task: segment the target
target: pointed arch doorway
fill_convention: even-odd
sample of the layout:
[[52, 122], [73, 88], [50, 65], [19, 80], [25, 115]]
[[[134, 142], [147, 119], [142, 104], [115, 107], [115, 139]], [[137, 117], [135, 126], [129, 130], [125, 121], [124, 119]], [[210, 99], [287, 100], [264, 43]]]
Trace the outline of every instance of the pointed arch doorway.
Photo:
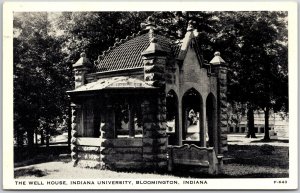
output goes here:
[[182, 135], [183, 143], [186, 143], [191, 144], [191, 143], [195, 144], [199, 146], [205, 147], [206, 141], [205, 133], [204, 129], [203, 110], [203, 102], [202, 97], [196, 89], [192, 88], [188, 90], [187, 90], [183, 96], [182, 99]]

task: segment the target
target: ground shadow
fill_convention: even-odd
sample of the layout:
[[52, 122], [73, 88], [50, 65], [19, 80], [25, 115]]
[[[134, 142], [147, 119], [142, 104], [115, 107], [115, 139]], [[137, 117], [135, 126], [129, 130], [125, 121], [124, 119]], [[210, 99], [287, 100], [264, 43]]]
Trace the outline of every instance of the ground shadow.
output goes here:
[[289, 140], [287, 139], [270, 139], [268, 140], [262, 139], [258, 140], [256, 140], [249, 142], [252, 143], [266, 143], [271, 142], [269, 143], [276, 142], [285, 143], [289, 143]]
[[261, 172], [263, 173], [244, 174], [238, 174], [240, 175], [232, 174], [224, 174], [212, 175], [205, 173], [188, 173], [184, 171], [183, 172], [178, 171], [170, 173], [170, 175], [172, 175], [185, 178], [220, 178], [218, 179], [227, 178], [285, 178], [289, 177], [289, 174], [285, 173], [280, 173], [276, 174], [272, 173], [267, 173]]
[[228, 142], [244, 142], [241, 140], [228, 140]]
[[[246, 165], [259, 166], [263, 166], [276, 167], [284, 169], [288, 169], [289, 167], [289, 148], [287, 147], [282, 147], [267, 145], [262, 146], [250, 145], [230, 145], [229, 147], [228, 145], [229, 150], [228, 152], [228, 156], [232, 157], [234, 159], [230, 162], [233, 163]], [[270, 147], [272, 148], [270, 152]]]
[[30, 168], [26, 168], [15, 170], [14, 173], [14, 177], [17, 178], [26, 176], [30, 176], [41, 177], [48, 175], [48, 172], [47, 171], [43, 171], [35, 168], [36, 167], [28, 167]]

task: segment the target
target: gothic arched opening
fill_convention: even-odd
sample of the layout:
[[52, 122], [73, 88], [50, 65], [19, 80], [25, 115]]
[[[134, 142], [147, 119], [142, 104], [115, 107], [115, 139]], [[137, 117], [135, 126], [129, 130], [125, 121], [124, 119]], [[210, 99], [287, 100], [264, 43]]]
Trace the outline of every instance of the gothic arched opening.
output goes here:
[[[183, 140], [188, 141], [194, 141], [196, 145], [197, 144], [200, 145], [200, 141], [204, 141], [205, 140], [204, 133], [203, 110], [203, 102], [202, 97], [198, 91], [193, 88], [186, 91], [187, 92], [183, 95], [182, 102], [182, 111], [183, 121], [182, 132]], [[201, 145], [203, 144], [205, 143], [201, 143]]]

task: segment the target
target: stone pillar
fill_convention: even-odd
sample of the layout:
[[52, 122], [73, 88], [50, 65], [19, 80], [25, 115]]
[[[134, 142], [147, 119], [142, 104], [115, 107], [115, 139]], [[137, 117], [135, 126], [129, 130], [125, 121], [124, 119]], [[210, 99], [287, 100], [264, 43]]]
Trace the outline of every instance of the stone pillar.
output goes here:
[[202, 125], [200, 127], [200, 146], [202, 147], [206, 147], [206, 134], [208, 130], [207, 126], [206, 111], [206, 105], [204, 104], [202, 104], [202, 113], [200, 113], [200, 117], [201, 116], [199, 120], [200, 123], [198, 124]]
[[217, 98], [217, 105], [218, 103], [217, 111], [218, 117], [217, 115], [218, 121], [218, 146], [219, 151], [215, 151], [221, 154], [225, 154], [228, 150], [227, 139], [228, 130], [227, 125], [227, 65], [220, 55], [220, 52], [216, 52], [214, 53], [214, 57], [210, 62], [211, 68], [216, 68], [218, 80], [217, 85], [217, 91], [218, 89]]
[[71, 121], [72, 121], [71, 125], [72, 129], [71, 134], [72, 135], [71, 142], [71, 156], [73, 164], [73, 166], [76, 166], [78, 161], [77, 143], [77, 139], [78, 135], [77, 129], [79, 121], [79, 119], [78, 115], [80, 115], [80, 106], [73, 103], [71, 103], [71, 110], [72, 116]]
[[166, 101], [164, 97], [158, 97], [155, 101], [155, 99], [148, 100], [147, 98], [142, 104], [143, 129], [143, 155], [144, 169], [152, 171], [160, 171], [166, 169], [167, 163], [167, 146], [166, 123]]
[[132, 104], [130, 104], [128, 108], [128, 112], [129, 124], [128, 123], [129, 128], [128, 126], [129, 132], [129, 136], [130, 138], [134, 138], [135, 134], [135, 130], [134, 117], [134, 107], [133, 109]]
[[219, 153], [225, 153], [228, 151], [227, 138], [228, 131], [227, 124], [227, 76], [227, 67], [224, 65], [223, 65], [219, 67], [218, 74], [218, 116], [218, 120], [219, 140]]
[[105, 169], [110, 168], [109, 165], [109, 164], [106, 159], [109, 154], [105, 153], [104, 152], [108, 150], [108, 149], [112, 147], [112, 140], [115, 139], [115, 116], [114, 109], [112, 104], [110, 104], [110, 100], [105, 100], [106, 104], [104, 108], [105, 110], [104, 124], [101, 128], [101, 134], [100, 138], [101, 142], [100, 151], [100, 167], [101, 169]]
[[146, 98], [142, 104], [143, 128], [143, 158], [144, 166], [146, 170], [156, 171], [160, 171], [167, 168], [167, 137], [166, 130], [167, 126], [166, 121], [166, 108], [165, 77], [165, 68], [167, 61], [167, 53], [159, 44], [154, 36], [155, 35], [152, 29], [150, 29], [149, 34], [149, 38], [151, 38], [149, 47], [144, 51], [142, 53], [144, 65], [144, 79], [147, 84], [158, 88], [157, 91], [147, 98]]
[[[182, 116], [183, 118], [182, 106], [182, 102], [180, 102], [183, 100], [181, 100], [179, 101], [178, 102], [178, 132], [175, 134], [177, 134], [177, 138], [178, 144], [180, 147], [182, 144], [182, 137], [183, 139], [182, 133], [183, 123]], [[181, 97], [180, 99], [182, 99]]]
[[102, 135], [101, 135], [103, 139], [114, 139], [115, 137], [115, 115], [113, 105], [108, 103], [105, 108], [106, 112], [105, 113], [105, 123], [101, 130]]

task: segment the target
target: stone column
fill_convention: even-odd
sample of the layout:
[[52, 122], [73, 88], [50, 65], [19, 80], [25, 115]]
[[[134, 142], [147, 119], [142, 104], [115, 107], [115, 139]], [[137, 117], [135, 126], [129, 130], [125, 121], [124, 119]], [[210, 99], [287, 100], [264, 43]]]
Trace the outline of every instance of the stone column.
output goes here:
[[[76, 147], [78, 134], [78, 129], [82, 127], [80, 117], [82, 113], [82, 106], [83, 105], [71, 103], [72, 113], [72, 128], [71, 135], [72, 133], [71, 144], [71, 155], [74, 167], [75, 166], [76, 166], [78, 161], [78, 157], [77, 146]], [[79, 87], [85, 83], [85, 75], [90, 69], [92, 65], [92, 64], [87, 57], [86, 59], [86, 55], [87, 54], [83, 53], [80, 56], [82, 57], [74, 64], [73, 65], [73, 71], [75, 82], [75, 89]]]
[[101, 169], [105, 169], [110, 168], [110, 166], [107, 160], [108, 153], [103, 153], [112, 147], [112, 140], [114, 140], [116, 136], [115, 129], [115, 116], [114, 107], [112, 102], [109, 97], [110, 96], [105, 96], [104, 108], [105, 112], [104, 120], [104, 124], [101, 128], [101, 139], [100, 153], [101, 151], [100, 158], [100, 167]]
[[161, 171], [162, 169], [166, 169], [167, 163], [167, 146], [166, 123], [166, 112], [165, 99], [159, 98], [159, 96], [155, 102], [155, 99], [150, 100], [146, 99], [142, 104], [143, 128], [143, 155], [144, 169], [154, 171]]
[[112, 104], [108, 103], [106, 106], [105, 111], [106, 109], [105, 116], [105, 124], [101, 129], [101, 131], [102, 135], [101, 135], [103, 139], [114, 139], [115, 137], [115, 116], [114, 109]]
[[[183, 139], [182, 132], [183, 132], [182, 129], [183, 123], [182, 119], [183, 115], [182, 108], [182, 102], [180, 102], [183, 100], [181, 100], [179, 101], [178, 102], [178, 132], [176, 133], [177, 135], [177, 141], [179, 146], [183, 145], [182, 144], [182, 137]], [[181, 97], [180, 99], [182, 99]]]
[[218, 74], [218, 105], [218, 120], [219, 140], [219, 153], [225, 153], [228, 151], [227, 136], [228, 132], [227, 123], [227, 69], [226, 65], [223, 65], [219, 67]]
[[147, 84], [157, 88], [157, 91], [147, 98], [144, 101], [142, 105], [143, 127], [143, 160], [144, 164], [146, 170], [156, 171], [160, 171], [163, 169], [167, 169], [167, 137], [166, 130], [167, 126], [166, 121], [166, 108], [165, 77], [165, 68], [167, 61], [167, 52], [164, 50], [162, 48], [155, 37], [153, 29], [150, 29], [149, 33], [150, 43], [149, 47], [144, 51], [142, 53], [144, 65], [144, 80]]
[[129, 131], [129, 136], [130, 138], [134, 138], [135, 134], [135, 130], [134, 117], [134, 109], [132, 104], [129, 104], [128, 111], [129, 125], [128, 123], [129, 129], [128, 127]]
[[220, 52], [216, 52], [214, 53], [214, 57], [210, 62], [211, 68], [215, 68], [216, 70], [218, 79], [217, 86], [218, 93], [217, 94], [217, 105], [218, 103], [217, 111], [218, 117], [217, 115], [218, 121], [218, 136], [219, 140], [218, 143], [218, 147], [219, 151], [215, 151], [221, 154], [225, 154], [228, 150], [227, 141], [228, 128], [227, 127], [227, 65], [220, 55]]
[[206, 147], [206, 134], [208, 130], [207, 126], [206, 111], [206, 105], [204, 104], [202, 104], [202, 113], [200, 113], [200, 117], [201, 116], [199, 121], [200, 121], [201, 128], [200, 131], [200, 146], [202, 147]]
[[71, 125], [72, 129], [71, 134], [72, 135], [71, 142], [71, 156], [73, 164], [73, 166], [76, 166], [78, 161], [77, 143], [77, 139], [78, 135], [77, 129], [79, 121], [79, 119], [78, 115], [80, 115], [80, 106], [73, 103], [71, 103], [71, 112], [72, 114], [71, 123], [72, 121]]

